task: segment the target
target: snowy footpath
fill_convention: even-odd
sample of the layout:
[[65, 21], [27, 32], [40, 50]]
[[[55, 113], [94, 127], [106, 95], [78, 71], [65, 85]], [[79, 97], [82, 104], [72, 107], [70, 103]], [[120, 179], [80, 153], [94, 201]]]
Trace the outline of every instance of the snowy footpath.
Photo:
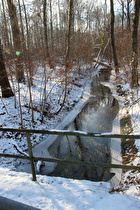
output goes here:
[[128, 210], [136, 210], [140, 209], [140, 199], [136, 198], [133, 190], [129, 189], [129, 193], [132, 195], [125, 195], [116, 192], [110, 193], [110, 187], [109, 183], [105, 182], [94, 182], [82, 180], [76, 180], [54, 177], [49, 177], [45, 176], [37, 175], [37, 181], [35, 182], [32, 181], [32, 175], [25, 173], [11, 171], [8, 169], [0, 168], [0, 194], [1, 196], [9, 198], [36, 208], [49, 210], [53, 209], [62, 210], [62, 209], [69, 210], [85, 210], [89, 209], [96, 210]]

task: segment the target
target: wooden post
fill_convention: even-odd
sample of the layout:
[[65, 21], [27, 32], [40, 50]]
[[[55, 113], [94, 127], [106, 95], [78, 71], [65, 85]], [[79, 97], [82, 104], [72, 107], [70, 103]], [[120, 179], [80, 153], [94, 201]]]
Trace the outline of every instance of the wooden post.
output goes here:
[[33, 181], [36, 181], [36, 176], [34, 162], [32, 148], [30, 137], [30, 136], [29, 132], [26, 132], [26, 136], [27, 140], [28, 148], [30, 159], [31, 168], [32, 172]]

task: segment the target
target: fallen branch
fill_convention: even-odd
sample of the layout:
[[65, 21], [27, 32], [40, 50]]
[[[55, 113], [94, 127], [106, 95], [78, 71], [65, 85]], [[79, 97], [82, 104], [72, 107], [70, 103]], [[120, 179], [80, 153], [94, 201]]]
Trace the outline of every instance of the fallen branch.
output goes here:
[[83, 86], [80, 84], [78, 84], [74, 82], [70, 81], [69, 83], [76, 86], [81, 87]]
[[23, 152], [19, 146], [14, 142], [15, 143], [12, 143], [16, 150], [21, 154], [25, 156], [29, 156], [28, 157], [30, 156], [25, 152]]
[[113, 65], [110, 65], [106, 63], [100, 61], [96, 61], [96, 59], [94, 59], [93, 62], [95, 62], [110, 69], [114, 68], [113, 67]]

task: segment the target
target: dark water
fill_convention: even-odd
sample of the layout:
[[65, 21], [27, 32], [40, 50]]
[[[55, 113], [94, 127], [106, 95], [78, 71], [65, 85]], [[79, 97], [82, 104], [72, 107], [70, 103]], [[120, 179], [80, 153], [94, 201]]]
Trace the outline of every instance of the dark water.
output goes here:
[[[89, 132], [112, 132], [112, 123], [118, 112], [119, 108], [117, 100], [113, 97], [109, 88], [105, 86], [100, 83], [102, 81], [109, 81], [110, 71], [102, 70], [99, 76], [94, 78], [91, 85], [91, 97], [86, 105], [81, 112], [73, 122], [68, 130], [79, 130]], [[78, 137], [74, 137], [70, 136], [64, 137], [59, 136], [59, 137], [49, 148], [49, 153], [53, 156], [59, 158], [65, 158], [73, 160], [100, 162], [106, 163], [110, 163], [111, 159], [110, 150], [110, 138], [104, 138]], [[95, 181], [107, 181], [114, 175], [111, 174], [109, 169], [99, 167], [87, 166], [81, 166], [66, 164], [57, 164], [54, 171], [48, 175], [55, 176], [60, 176], [69, 178], [84, 179]], [[45, 174], [45, 172], [42, 167], [42, 174]]]

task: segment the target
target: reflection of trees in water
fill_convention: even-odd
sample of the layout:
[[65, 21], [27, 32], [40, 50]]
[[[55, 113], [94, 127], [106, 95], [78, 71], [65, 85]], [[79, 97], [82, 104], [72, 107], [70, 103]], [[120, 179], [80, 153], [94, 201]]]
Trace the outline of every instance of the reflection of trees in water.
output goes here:
[[[110, 162], [110, 152], [108, 148], [108, 146], [106, 146], [102, 143], [99, 142], [99, 138], [93, 139], [94, 138], [83, 137], [79, 137], [78, 135], [77, 140], [77, 145], [78, 151], [77, 149], [78, 157], [77, 159], [81, 161], [94, 162], [103, 162], [107, 163]], [[102, 180], [106, 180], [110, 179], [110, 174], [108, 169], [91, 166], [82, 166], [83, 168], [83, 178], [85, 178], [91, 180], [98, 181]], [[74, 124], [75, 131], [76, 130], [82, 130], [81, 127], [82, 126], [77, 123], [82, 121], [80, 120], [75, 119]], [[100, 139], [100, 141], [103, 141], [103, 139]]]
[[[117, 101], [113, 97], [109, 88], [101, 85], [98, 79], [94, 79], [91, 86], [91, 97], [88, 103], [74, 121], [69, 130], [81, 130], [89, 132], [111, 132], [112, 128], [112, 123], [118, 111], [118, 105]], [[109, 143], [110, 145], [110, 139], [104, 138], [97, 138], [81, 137], [79, 136], [75, 137], [71, 136], [67, 136], [57, 142], [57, 148], [55, 152], [53, 145], [51, 154], [59, 158], [65, 158], [73, 160], [77, 160], [91, 162], [98, 162], [109, 163], [111, 159], [110, 154]], [[96, 181], [108, 181], [111, 176], [109, 169], [91, 166], [84, 166], [64, 164], [57, 164], [55, 171], [51, 175], [61, 176], [73, 178], [93, 180]], [[95, 116], [97, 118], [98, 122], [95, 121], [94, 130], [92, 124]], [[96, 116], [97, 110], [101, 116]], [[106, 124], [106, 116], [109, 122]], [[105, 119], [102, 119], [102, 114]], [[91, 127], [89, 124], [91, 123]], [[91, 117], [91, 121], [90, 120]]]
[[[115, 99], [112, 95], [111, 90], [107, 87], [101, 84], [99, 83], [101, 82], [96, 82], [96, 79], [94, 79], [91, 84], [91, 94], [94, 98], [93, 102], [92, 100], [89, 100], [89, 107], [90, 105], [95, 108], [95, 111], [98, 107], [102, 106], [101, 107], [107, 106], [106, 105], [110, 106], [115, 105], [114, 102], [116, 101], [117, 104], [117, 100], [115, 100]], [[98, 77], [97, 80], [99, 80]], [[95, 102], [96, 100], [96, 104]]]
[[[63, 155], [61, 151], [57, 157], [67, 159], [84, 161], [89, 162], [104, 162], [109, 163], [110, 161], [110, 153], [109, 149], [102, 144], [97, 141], [93, 141], [93, 139], [92, 138], [86, 139], [86, 137], [79, 138], [71, 139], [71, 136], [70, 136], [62, 142], [61, 141], [60, 148], [67, 140], [68, 146], [67, 150], [63, 151]], [[85, 179], [89, 180], [98, 181], [108, 181], [110, 178], [110, 174], [109, 169], [91, 166], [81, 166], [77, 165], [61, 164], [57, 164], [57, 165], [54, 172], [49, 175], [57, 176], [61, 176], [69, 178]]]

